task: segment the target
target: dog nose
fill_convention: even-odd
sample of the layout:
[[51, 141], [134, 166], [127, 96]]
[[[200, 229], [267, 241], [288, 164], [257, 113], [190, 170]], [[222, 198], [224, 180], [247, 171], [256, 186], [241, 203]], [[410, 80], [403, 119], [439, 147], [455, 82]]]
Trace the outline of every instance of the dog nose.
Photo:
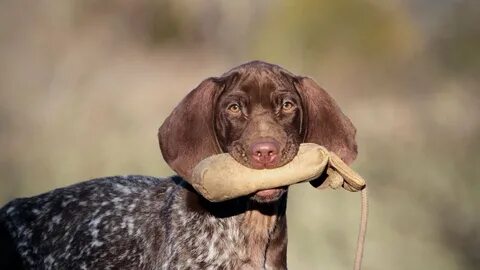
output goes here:
[[251, 159], [252, 166], [257, 169], [270, 168], [276, 165], [278, 157], [279, 147], [278, 143], [272, 140], [267, 140], [269, 141], [265, 141], [257, 142], [252, 144], [250, 149]]

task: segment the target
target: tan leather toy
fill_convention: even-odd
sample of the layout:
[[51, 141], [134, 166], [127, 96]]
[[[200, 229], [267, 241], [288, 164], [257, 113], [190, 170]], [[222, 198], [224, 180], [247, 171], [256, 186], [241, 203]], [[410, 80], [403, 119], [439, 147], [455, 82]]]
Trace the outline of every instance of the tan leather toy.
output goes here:
[[220, 154], [209, 157], [203, 160], [194, 168], [190, 184], [207, 199], [213, 202], [218, 202], [254, 193], [260, 190], [268, 189], [295, 184], [316, 179], [326, 171], [328, 175], [327, 180], [317, 186], [320, 188], [330, 187], [335, 189], [341, 186], [347, 190], [352, 191], [357, 191], [362, 190], [365, 186], [365, 180], [360, 176], [347, 165], [335, 154], [322, 146], [311, 143], [301, 143], [297, 156], [292, 161], [281, 167], [273, 169], [265, 169], [259, 170], [246, 167], [235, 160], [228, 154]]

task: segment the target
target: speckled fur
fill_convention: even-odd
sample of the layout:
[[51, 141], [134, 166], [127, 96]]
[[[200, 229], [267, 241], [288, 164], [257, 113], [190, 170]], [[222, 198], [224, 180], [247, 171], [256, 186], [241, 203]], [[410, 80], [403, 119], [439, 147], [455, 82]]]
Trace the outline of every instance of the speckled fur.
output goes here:
[[162, 179], [143, 176], [119, 176], [92, 180], [30, 198], [17, 199], [4, 206], [0, 211], [0, 226], [7, 235], [0, 235], [0, 239], [10, 238], [13, 246], [5, 247], [6, 242], [2, 243], [3, 249], [8, 248], [14, 249], [26, 269], [277, 269], [286, 268], [285, 256], [279, 258], [278, 254], [286, 255], [286, 250], [282, 250], [281, 246], [286, 246], [286, 234], [285, 205], [280, 202], [264, 209], [246, 198], [218, 204], [209, 203], [199, 196], [179, 177]]

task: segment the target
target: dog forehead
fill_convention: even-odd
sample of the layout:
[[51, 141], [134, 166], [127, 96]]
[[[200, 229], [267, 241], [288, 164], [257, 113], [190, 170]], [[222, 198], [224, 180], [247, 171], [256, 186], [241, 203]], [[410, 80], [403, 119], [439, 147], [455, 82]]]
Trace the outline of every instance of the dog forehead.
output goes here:
[[270, 107], [276, 92], [280, 90], [286, 89], [289, 87], [285, 83], [280, 77], [280, 75], [269, 72], [263, 71], [265, 72], [259, 72], [251, 73], [247, 75], [237, 84], [236, 88], [248, 96], [250, 105], [260, 105], [263, 107]]

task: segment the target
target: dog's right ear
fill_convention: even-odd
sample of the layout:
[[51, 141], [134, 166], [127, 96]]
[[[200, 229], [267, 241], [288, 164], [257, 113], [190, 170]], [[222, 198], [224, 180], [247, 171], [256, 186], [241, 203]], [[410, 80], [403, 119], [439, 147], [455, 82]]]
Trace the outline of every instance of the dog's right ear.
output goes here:
[[357, 146], [355, 138], [356, 130], [349, 118], [343, 113], [333, 98], [327, 92], [311, 79], [307, 77], [297, 77], [294, 83], [297, 90], [301, 97], [305, 112], [304, 128], [305, 136], [304, 142], [309, 143], [314, 143], [325, 146], [328, 150], [333, 152], [337, 155], [347, 164], [351, 164], [355, 159], [357, 155]]
[[218, 144], [214, 128], [214, 108], [219, 96], [235, 73], [216, 78], [209, 78], [205, 80], [185, 97], [167, 118], [159, 129], [158, 136], [160, 147], [163, 157], [168, 164], [177, 174], [186, 179], [190, 179], [194, 167], [202, 160], [212, 155], [222, 153]]

